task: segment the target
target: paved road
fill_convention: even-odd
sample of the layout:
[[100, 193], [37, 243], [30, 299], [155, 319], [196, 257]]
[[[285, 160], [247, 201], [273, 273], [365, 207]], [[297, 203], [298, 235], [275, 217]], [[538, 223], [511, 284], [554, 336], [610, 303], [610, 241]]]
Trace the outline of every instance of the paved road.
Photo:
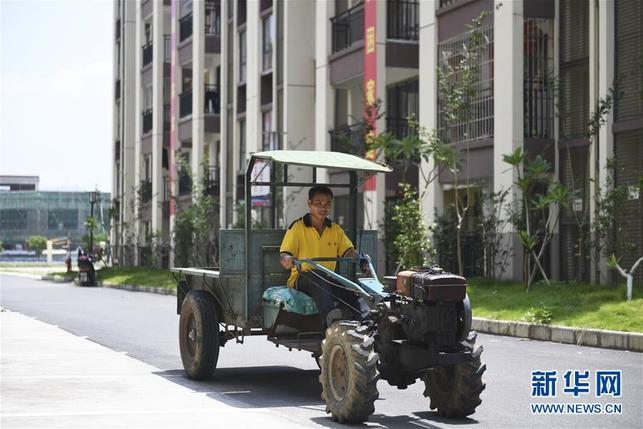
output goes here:
[[[316, 365], [308, 353], [277, 348], [262, 337], [249, 337], [243, 345], [229, 343], [222, 349], [215, 378], [210, 382], [195, 383], [184, 378], [178, 348], [178, 317], [175, 311], [176, 302], [174, 297], [99, 288], [82, 288], [67, 284], [58, 284], [12, 276], [0, 275], [0, 304], [4, 307], [58, 326], [78, 336], [86, 336], [93, 341], [129, 355], [158, 368], [157, 375], [202, 393], [216, 392], [241, 411], [245, 408], [269, 410], [278, 415], [285, 415], [306, 427], [338, 427], [324, 413]], [[464, 426], [475, 428], [530, 428], [534, 427], [643, 428], [643, 354], [526, 340], [499, 336], [480, 335], [479, 340], [484, 346], [483, 361], [488, 365], [484, 380], [488, 385], [482, 397], [483, 402], [471, 419], [446, 420], [429, 410], [428, 401], [422, 396], [423, 386], [417, 383], [404, 390], [397, 390], [383, 382], [379, 383], [380, 397], [368, 425], [374, 427], [405, 427], [452, 428]], [[557, 370], [559, 374], [559, 396], [551, 401], [561, 403], [622, 403], [622, 415], [533, 415], [530, 408], [531, 402], [548, 402], [531, 398], [531, 370]], [[589, 370], [593, 380], [595, 370], [616, 369], [623, 371], [623, 389], [621, 398], [595, 398], [593, 386], [591, 395], [581, 395], [580, 400], [562, 393], [562, 373], [569, 369]]]

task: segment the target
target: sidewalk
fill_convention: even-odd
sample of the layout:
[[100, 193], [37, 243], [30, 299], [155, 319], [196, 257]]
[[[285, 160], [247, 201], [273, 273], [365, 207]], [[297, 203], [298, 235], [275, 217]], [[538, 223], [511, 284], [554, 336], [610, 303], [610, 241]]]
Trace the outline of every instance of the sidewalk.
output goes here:
[[1, 380], [0, 427], [5, 428], [45, 427], [50, 428], [199, 428], [299, 427], [294, 422], [266, 411], [231, 406], [230, 398], [211, 392], [196, 392], [155, 374], [161, 371], [154, 367], [53, 326], [14, 312], [4, 311], [0, 313], [1, 353], [0, 376]]

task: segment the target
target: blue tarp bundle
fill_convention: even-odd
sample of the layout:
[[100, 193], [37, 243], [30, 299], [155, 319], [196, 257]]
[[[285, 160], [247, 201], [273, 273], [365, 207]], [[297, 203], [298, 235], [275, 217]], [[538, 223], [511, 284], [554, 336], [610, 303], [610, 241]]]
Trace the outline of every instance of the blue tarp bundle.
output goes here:
[[263, 299], [279, 307], [283, 302], [285, 311], [306, 315], [318, 314], [318, 311], [316, 305], [313, 299], [308, 295], [295, 289], [282, 286], [277, 286], [266, 289], [263, 294]]

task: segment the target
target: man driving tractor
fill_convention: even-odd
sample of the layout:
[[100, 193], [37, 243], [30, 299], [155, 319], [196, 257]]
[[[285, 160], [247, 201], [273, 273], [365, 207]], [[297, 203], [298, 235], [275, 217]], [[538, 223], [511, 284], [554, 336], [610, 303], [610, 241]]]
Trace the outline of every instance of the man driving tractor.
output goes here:
[[[288, 287], [294, 288], [311, 296], [317, 305], [323, 327], [330, 326], [334, 320], [343, 318], [340, 308], [335, 308], [335, 300], [339, 301], [341, 308], [348, 311], [360, 312], [362, 307], [355, 293], [343, 288], [321, 271], [313, 269], [310, 265], [302, 264], [300, 273], [292, 259], [334, 258], [339, 257], [356, 258], [360, 256], [342, 228], [328, 218], [332, 205], [333, 194], [329, 188], [324, 186], [317, 186], [310, 189], [308, 195], [308, 201], [309, 213], [293, 222], [287, 230], [280, 247], [280, 262], [284, 269], [290, 269], [291, 273], [287, 283]], [[319, 263], [331, 270], [335, 270], [336, 261], [324, 261]], [[368, 261], [364, 258], [360, 258], [360, 267], [363, 271], [368, 269]]]

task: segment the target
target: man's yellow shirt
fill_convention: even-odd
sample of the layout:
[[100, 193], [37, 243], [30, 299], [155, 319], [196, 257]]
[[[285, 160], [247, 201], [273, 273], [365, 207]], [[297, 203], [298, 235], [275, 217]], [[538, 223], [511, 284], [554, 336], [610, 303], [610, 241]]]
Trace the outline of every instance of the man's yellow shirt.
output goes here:
[[[280, 253], [286, 253], [291, 255], [298, 259], [305, 259], [333, 257], [341, 257], [345, 255], [347, 251], [354, 247], [352, 243], [340, 226], [327, 218], [325, 222], [325, 228], [320, 235], [311, 222], [310, 213], [293, 222], [287, 230], [280, 247]], [[290, 276], [287, 283], [288, 287], [294, 287], [298, 276], [297, 268], [293, 266]], [[320, 262], [320, 264], [331, 270], [335, 270], [336, 262]], [[308, 264], [302, 264], [302, 270], [307, 271], [315, 268]]]

